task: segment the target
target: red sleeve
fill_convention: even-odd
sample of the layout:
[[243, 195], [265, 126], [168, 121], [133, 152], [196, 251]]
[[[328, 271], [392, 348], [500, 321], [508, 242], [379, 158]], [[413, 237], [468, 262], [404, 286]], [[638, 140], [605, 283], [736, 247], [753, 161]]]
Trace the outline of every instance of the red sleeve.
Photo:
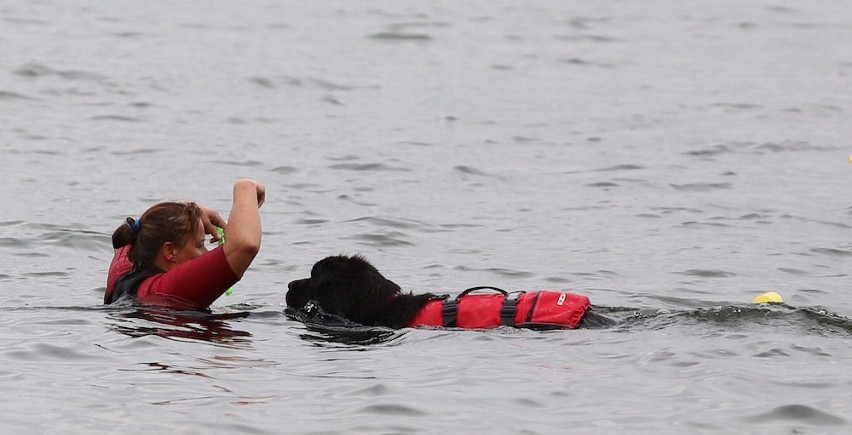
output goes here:
[[106, 290], [105, 293], [105, 301], [108, 299], [114, 287], [117, 280], [122, 276], [131, 271], [132, 265], [127, 257], [130, 249], [130, 245], [127, 245], [115, 250], [114, 256], [110, 264], [108, 273]]
[[167, 272], [156, 275], [144, 281], [139, 287], [137, 295], [138, 301], [145, 304], [177, 309], [198, 310], [206, 310], [218, 297], [239, 280], [228, 264], [223, 250], [221, 246], [209, 252], [194, 259], [184, 262]]

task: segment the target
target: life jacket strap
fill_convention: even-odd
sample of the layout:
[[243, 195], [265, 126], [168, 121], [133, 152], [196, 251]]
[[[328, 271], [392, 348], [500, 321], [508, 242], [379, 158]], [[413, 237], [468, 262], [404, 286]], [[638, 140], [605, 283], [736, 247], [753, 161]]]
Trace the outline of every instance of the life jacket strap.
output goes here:
[[501, 326], [515, 326], [515, 317], [517, 313], [518, 298], [512, 299], [506, 297], [503, 302], [500, 313], [501, 321]]
[[442, 307], [443, 327], [457, 327], [458, 305], [458, 301], [470, 293], [480, 290], [495, 290], [504, 295], [508, 300], [508, 292], [499, 288], [488, 286], [479, 286], [475, 287], [469, 288], [459, 294], [454, 301], [447, 299], [444, 300]]
[[445, 299], [442, 304], [442, 309], [443, 327], [455, 327], [457, 323], [458, 306], [456, 300]]
[[518, 298], [510, 298], [507, 292], [491, 287], [478, 287], [467, 290], [461, 294], [454, 300], [444, 299], [442, 303], [442, 315], [444, 327], [456, 327], [458, 315], [458, 302], [472, 290], [487, 289], [494, 289], [499, 291], [504, 294], [504, 297], [500, 311], [500, 326], [516, 326], [515, 318], [517, 313]]

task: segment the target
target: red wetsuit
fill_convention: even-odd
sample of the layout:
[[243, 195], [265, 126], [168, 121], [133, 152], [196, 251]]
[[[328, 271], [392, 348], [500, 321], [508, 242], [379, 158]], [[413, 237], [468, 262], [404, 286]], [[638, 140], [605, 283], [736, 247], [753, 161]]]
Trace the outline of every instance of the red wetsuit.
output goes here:
[[[153, 273], [139, 284], [135, 294], [135, 301], [142, 304], [180, 310], [207, 310], [211, 304], [229, 288], [239, 280], [228, 264], [222, 247], [220, 246], [205, 254], [182, 263], [167, 272]], [[106, 291], [104, 297], [104, 303], [108, 303], [119, 279], [131, 272], [132, 265], [127, 258], [130, 245], [117, 249], [109, 268]]]

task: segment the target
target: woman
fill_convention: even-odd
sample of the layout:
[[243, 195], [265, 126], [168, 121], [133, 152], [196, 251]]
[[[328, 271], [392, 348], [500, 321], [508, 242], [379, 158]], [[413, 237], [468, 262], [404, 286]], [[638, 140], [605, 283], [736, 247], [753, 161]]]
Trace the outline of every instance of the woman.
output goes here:
[[[265, 186], [248, 178], [236, 181], [233, 188], [233, 203], [227, 224], [217, 212], [191, 202], [164, 202], [149, 208], [139, 219], [127, 218], [126, 222], [116, 229], [112, 237], [115, 254], [110, 266], [104, 299], [104, 303], [130, 302], [174, 309], [205, 311], [223, 293], [241, 278], [258, 252], [261, 240], [261, 228], [259, 210], [265, 199]], [[224, 228], [227, 242], [208, 252], [204, 242], [205, 233], [212, 235], [215, 242], [220, 236], [213, 225]]]

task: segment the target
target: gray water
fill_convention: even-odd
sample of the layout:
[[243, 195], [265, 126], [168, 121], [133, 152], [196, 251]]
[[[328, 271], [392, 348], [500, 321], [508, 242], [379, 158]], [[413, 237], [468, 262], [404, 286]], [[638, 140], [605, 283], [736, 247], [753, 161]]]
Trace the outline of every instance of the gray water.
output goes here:
[[[852, 3], [751, 1], [376, 2], [6, 1], [0, 2], [0, 373], [0, 430], [14, 433], [848, 433], [852, 424], [852, 303], [847, 295], [852, 246], [849, 154], [852, 150]], [[550, 288], [577, 291], [625, 322], [617, 328], [552, 332], [416, 330], [349, 335], [308, 327], [283, 315], [286, 282], [307, 276], [313, 261], [335, 253], [362, 254], [407, 291], [455, 294], [467, 287], [489, 284], [513, 290]], [[210, 317], [100, 306], [111, 249], [109, 236], [122, 220], [163, 199], [194, 199], [227, 213], [234, 179], [252, 177], [267, 184], [262, 252], [232, 295], [219, 298]], [[786, 305], [751, 305], [751, 298], [769, 289], [783, 294]]]

